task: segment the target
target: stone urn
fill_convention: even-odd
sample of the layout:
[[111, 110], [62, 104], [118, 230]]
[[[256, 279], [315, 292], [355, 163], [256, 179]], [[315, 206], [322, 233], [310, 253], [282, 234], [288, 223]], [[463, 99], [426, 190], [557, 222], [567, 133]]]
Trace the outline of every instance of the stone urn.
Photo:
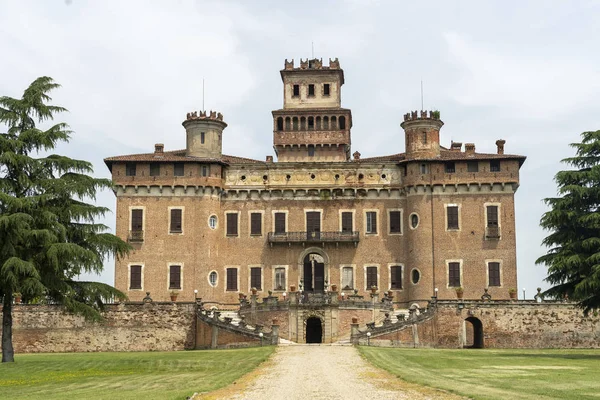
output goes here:
[[296, 286], [294, 285], [290, 285], [290, 292], [295, 292], [296, 290]]
[[337, 286], [336, 284], [332, 284], [331, 287], [331, 291], [333, 292], [337, 292]]

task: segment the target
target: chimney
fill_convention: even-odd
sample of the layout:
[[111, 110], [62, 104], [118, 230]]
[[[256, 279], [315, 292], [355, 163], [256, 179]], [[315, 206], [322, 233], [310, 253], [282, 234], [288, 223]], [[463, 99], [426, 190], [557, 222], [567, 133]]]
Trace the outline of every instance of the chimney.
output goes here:
[[462, 148], [462, 142], [456, 142], [452, 141], [451, 144], [451, 151], [458, 151], [460, 152]]
[[466, 143], [465, 146], [465, 153], [471, 155], [475, 153], [475, 144], [473, 143]]
[[501, 139], [500, 139], [495, 142], [497, 146], [497, 154], [504, 154], [504, 146], [506, 142], [505, 140]]
[[164, 151], [164, 144], [162, 143], [158, 143], [156, 144], [155, 145], [155, 153], [163, 153]]
[[266, 158], [266, 162], [269, 163], [273, 163], [273, 156], [271, 155], [267, 155]]

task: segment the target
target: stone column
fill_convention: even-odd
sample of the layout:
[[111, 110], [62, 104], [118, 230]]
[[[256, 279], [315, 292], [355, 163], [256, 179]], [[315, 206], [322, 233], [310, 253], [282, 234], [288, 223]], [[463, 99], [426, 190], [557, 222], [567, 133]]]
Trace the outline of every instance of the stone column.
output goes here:
[[354, 346], [359, 344], [359, 326], [357, 318], [353, 318], [352, 320], [351, 327], [351, 342]]
[[278, 345], [279, 341], [279, 327], [281, 327], [277, 324], [278, 325], [272, 325], [271, 336], [271, 344], [274, 345]]
[[214, 325], [212, 325], [211, 338], [211, 349], [216, 349], [218, 344], [218, 330], [219, 330], [218, 326]]
[[419, 347], [419, 341], [418, 328], [417, 324], [412, 324], [413, 343], [415, 348], [418, 347]]

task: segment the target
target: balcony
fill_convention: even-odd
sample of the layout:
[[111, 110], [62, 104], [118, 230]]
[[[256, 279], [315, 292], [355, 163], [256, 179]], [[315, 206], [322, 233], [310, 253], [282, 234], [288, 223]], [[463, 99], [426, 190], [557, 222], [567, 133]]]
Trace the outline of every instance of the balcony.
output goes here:
[[499, 226], [487, 226], [486, 229], [485, 235], [486, 239], [496, 240], [500, 239], [500, 230]]
[[137, 230], [135, 231], [131, 230], [133, 231], [129, 231], [128, 242], [133, 243], [140, 243], [144, 241], [144, 231], [142, 230]]
[[359, 241], [359, 231], [347, 232], [320, 232], [286, 232], [282, 233], [268, 232], [268, 242], [272, 245], [275, 243], [327, 243], [352, 243], [356, 246]]

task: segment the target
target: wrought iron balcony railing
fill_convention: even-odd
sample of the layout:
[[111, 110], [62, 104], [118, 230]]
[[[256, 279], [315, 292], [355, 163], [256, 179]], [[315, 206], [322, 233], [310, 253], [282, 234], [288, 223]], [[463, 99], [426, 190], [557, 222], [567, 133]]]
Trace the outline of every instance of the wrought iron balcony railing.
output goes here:
[[129, 231], [128, 241], [131, 242], [143, 242], [144, 240], [144, 231], [142, 230], [131, 230], [133, 231]]
[[500, 230], [499, 226], [487, 226], [486, 229], [486, 238], [489, 239], [499, 239], [500, 237]]
[[354, 231], [350, 232], [286, 232], [282, 233], [268, 232], [268, 239], [269, 243], [309, 243], [338, 242], [345, 242], [357, 244], [359, 241], [359, 231]]

